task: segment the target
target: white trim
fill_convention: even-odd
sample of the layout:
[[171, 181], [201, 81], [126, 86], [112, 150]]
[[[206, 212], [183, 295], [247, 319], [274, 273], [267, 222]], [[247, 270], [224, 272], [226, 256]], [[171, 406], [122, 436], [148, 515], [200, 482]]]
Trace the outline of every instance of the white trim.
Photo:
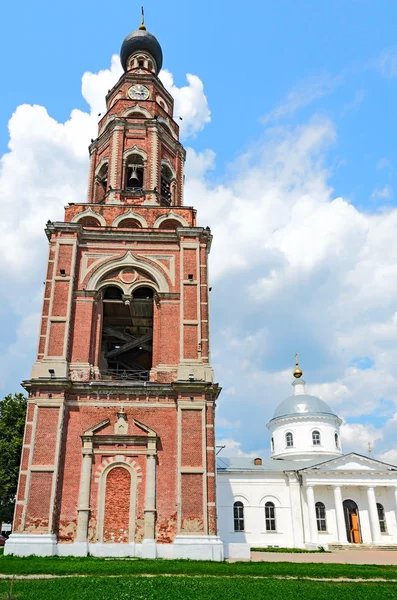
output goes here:
[[146, 219], [142, 216], [132, 211], [132, 209], [129, 209], [128, 211], [117, 216], [114, 220], [112, 224], [112, 227], [118, 227], [123, 220], [132, 218], [136, 220], [141, 224], [142, 228], [148, 228], [148, 225]]
[[159, 228], [161, 223], [162, 223], [167, 220], [172, 219], [177, 221], [181, 223], [181, 226], [188, 227], [189, 227], [189, 225], [185, 219], [181, 216], [175, 213], [171, 210], [168, 213], [157, 218], [153, 226], [153, 228]]
[[107, 225], [105, 218], [100, 214], [95, 211], [90, 207], [91, 208], [88, 208], [84, 211], [75, 215], [74, 216], [71, 220], [71, 222], [76, 223], [77, 223], [83, 218], [87, 216], [91, 216], [97, 219], [102, 227]]
[[142, 107], [138, 104], [134, 105], [134, 106], [127, 109], [123, 112], [121, 116], [126, 117], [132, 116], [131, 115], [131, 113], [136, 113], [138, 112], [142, 114], [148, 118], [153, 118], [153, 116], [146, 108]]

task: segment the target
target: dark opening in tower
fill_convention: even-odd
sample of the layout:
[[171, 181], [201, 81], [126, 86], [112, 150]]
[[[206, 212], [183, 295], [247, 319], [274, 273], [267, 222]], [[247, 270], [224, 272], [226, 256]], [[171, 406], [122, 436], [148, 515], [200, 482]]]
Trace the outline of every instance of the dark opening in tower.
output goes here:
[[144, 166], [142, 157], [136, 154], [132, 154], [134, 155], [130, 156], [126, 166], [126, 172], [125, 187], [126, 191], [134, 192], [141, 191], [143, 187], [144, 181]]
[[104, 289], [103, 298], [103, 320], [101, 350], [101, 360], [100, 369], [102, 378], [131, 379], [140, 379], [147, 380], [152, 366], [153, 312], [153, 291], [150, 287], [144, 286], [137, 288], [131, 297], [125, 297], [117, 286], [110, 286]]
[[161, 200], [162, 204], [170, 205], [172, 200], [172, 196], [171, 185], [173, 176], [171, 171], [167, 165], [162, 165], [161, 174]]

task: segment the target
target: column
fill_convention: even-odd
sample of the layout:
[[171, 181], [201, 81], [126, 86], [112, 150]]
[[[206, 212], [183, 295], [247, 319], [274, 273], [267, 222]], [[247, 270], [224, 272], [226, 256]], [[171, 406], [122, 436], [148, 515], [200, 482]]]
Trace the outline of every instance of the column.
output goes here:
[[337, 529], [337, 538], [340, 543], [347, 543], [346, 525], [345, 522], [343, 506], [341, 490], [340, 486], [334, 486], [333, 490], [334, 492], [334, 500], [336, 517]]
[[394, 494], [396, 509], [397, 507], [397, 487], [395, 488], [394, 489]]
[[147, 455], [146, 474], [146, 489], [145, 508], [144, 512], [145, 516], [145, 531], [144, 538], [146, 539], [155, 540], [155, 527], [156, 505], [156, 453], [151, 453]]
[[77, 533], [76, 542], [87, 542], [90, 511], [90, 497], [91, 481], [92, 459], [92, 448], [83, 448], [83, 459], [81, 473], [78, 516]]
[[313, 486], [307, 486], [307, 497], [309, 517], [310, 531], [311, 538], [311, 542], [317, 543], [318, 539], [317, 523], [315, 510], [314, 491]]
[[381, 535], [378, 514], [377, 510], [376, 501], [375, 491], [373, 487], [367, 487], [367, 496], [369, 512], [370, 524], [371, 525], [372, 541], [375, 543], [380, 543], [381, 539]]

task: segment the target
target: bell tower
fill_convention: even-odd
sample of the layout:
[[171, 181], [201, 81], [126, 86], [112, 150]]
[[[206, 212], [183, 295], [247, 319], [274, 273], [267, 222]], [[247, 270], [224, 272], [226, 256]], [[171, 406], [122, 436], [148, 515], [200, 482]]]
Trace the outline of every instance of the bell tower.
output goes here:
[[121, 49], [122, 76], [106, 97], [107, 111], [99, 121], [97, 138], [91, 142], [87, 204], [73, 203], [66, 206], [64, 222], [47, 222], [49, 256], [37, 357], [29, 380], [23, 382], [29, 401], [13, 533], [6, 545], [6, 554], [68, 555], [127, 556], [223, 559], [223, 546], [216, 534], [214, 410], [220, 387], [214, 382], [210, 360], [207, 263], [212, 237], [209, 228], [196, 227], [196, 209], [184, 205], [184, 149], [179, 140], [179, 127], [174, 118], [173, 99], [157, 77], [162, 65], [161, 45], [143, 24], [124, 39]]

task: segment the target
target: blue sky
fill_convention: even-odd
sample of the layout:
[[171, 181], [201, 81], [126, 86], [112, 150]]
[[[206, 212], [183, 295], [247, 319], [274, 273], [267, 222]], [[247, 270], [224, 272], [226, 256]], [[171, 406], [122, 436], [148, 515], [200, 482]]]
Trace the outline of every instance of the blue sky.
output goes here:
[[[254, 1], [245, 7], [239, 2], [167, 2], [145, 2], [147, 27], [161, 41], [169, 86], [185, 119], [185, 145], [189, 148], [185, 202], [197, 206], [202, 224], [210, 224], [215, 237], [211, 259], [213, 360], [217, 377], [224, 389], [218, 408], [218, 438], [227, 442], [231, 452], [268, 452], [266, 425], [277, 403], [289, 394], [294, 352], [298, 349], [311, 393], [322, 395], [344, 419], [345, 449], [364, 450], [369, 439], [380, 457], [396, 461], [397, 383], [393, 359], [397, 343], [397, 273], [396, 154], [397, 124], [394, 114], [397, 95], [397, 7], [393, 1]], [[0, 309], [1, 341], [0, 385], [2, 393], [18, 390], [19, 381], [28, 377], [34, 356], [47, 246], [42, 230], [47, 218], [61, 217], [63, 204], [84, 197], [88, 134], [109, 80], [113, 82], [117, 68], [110, 65], [126, 34], [140, 23], [140, 3], [70, 2], [66, 5], [21, 2], [3, 6], [0, 45], [3, 62], [3, 83], [0, 101], [0, 200], [4, 217], [0, 229], [3, 259], [1, 271], [5, 291]], [[82, 74], [106, 70], [106, 74], [90, 78], [82, 95]], [[186, 73], [197, 77], [187, 82]]]

